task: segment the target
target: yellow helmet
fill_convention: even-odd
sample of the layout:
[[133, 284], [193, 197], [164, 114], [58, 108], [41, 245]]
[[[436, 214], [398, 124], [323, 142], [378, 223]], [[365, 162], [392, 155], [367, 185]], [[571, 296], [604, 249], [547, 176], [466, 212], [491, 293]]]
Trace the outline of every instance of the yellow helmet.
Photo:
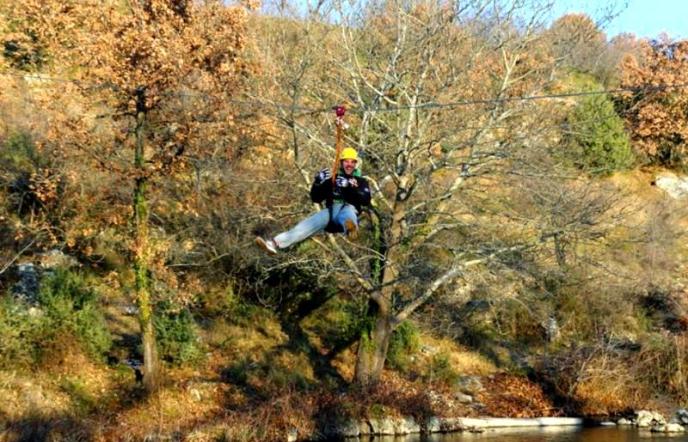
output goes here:
[[347, 147], [342, 150], [340, 157], [340, 160], [353, 160], [357, 161], [359, 160], [357, 151], [351, 147]]

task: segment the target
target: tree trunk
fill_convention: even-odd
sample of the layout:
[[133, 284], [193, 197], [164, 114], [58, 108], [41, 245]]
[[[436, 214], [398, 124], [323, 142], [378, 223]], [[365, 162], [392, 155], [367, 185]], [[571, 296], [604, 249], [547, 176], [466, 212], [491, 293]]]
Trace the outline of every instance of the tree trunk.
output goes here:
[[380, 379], [386, 358], [387, 352], [393, 329], [391, 318], [386, 314], [378, 313], [372, 328], [364, 331], [359, 341], [355, 377], [355, 382], [362, 387], [367, 388], [377, 383]]
[[[396, 286], [400, 263], [403, 259], [399, 249], [399, 245], [402, 234], [401, 226], [405, 215], [404, 204], [398, 202], [395, 207], [390, 230], [389, 243], [393, 245], [387, 249], [382, 243], [377, 243], [378, 253], [385, 256], [384, 260], [373, 267], [373, 274], [381, 288], [370, 295], [370, 299], [378, 308], [371, 328], [364, 330], [359, 341], [355, 377], [355, 382], [363, 388], [367, 388], [377, 383], [381, 377], [390, 341], [395, 325], [395, 319], [392, 303], [393, 296]], [[380, 236], [376, 240], [381, 240]]]
[[143, 89], [138, 89], [137, 94], [137, 118], [136, 129], [135, 168], [137, 172], [133, 197], [135, 228], [134, 265], [136, 297], [139, 309], [139, 320], [142, 337], [143, 353], [143, 381], [146, 391], [150, 393], [156, 391], [159, 385], [159, 366], [156, 347], [149, 279], [148, 210], [145, 194], [147, 185], [147, 179], [145, 173], [144, 139], [145, 121], [145, 95]]

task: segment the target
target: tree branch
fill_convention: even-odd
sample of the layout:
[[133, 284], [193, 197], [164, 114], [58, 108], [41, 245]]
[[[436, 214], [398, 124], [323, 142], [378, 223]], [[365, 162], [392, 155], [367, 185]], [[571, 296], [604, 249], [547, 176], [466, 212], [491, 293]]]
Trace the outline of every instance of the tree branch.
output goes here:
[[0, 270], [0, 275], [2, 274], [10, 268], [13, 264], [15, 262], [20, 258], [23, 253], [35, 243], [36, 239], [35, 237], [31, 242], [21, 249], [18, 254], [17, 254], [4, 266]]

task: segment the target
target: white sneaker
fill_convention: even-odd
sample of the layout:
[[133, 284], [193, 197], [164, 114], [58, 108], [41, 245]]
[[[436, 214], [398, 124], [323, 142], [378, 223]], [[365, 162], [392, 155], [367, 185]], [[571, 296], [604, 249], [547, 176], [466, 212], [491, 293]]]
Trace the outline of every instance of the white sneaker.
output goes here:
[[275, 255], [277, 254], [277, 246], [274, 240], [270, 239], [266, 240], [259, 236], [255, 239], [256, 244], [266, 251], [268, 254]]

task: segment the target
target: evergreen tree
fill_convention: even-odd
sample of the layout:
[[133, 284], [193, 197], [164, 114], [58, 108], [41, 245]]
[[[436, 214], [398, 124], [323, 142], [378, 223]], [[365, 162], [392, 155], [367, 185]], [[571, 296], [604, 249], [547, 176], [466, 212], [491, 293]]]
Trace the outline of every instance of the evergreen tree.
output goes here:
[[569, 122], [570, 131], [567, 138], [570, 146], [580, 153], [580, 157], [577, 161], [579, 166], [591, 173], [597, 175], [606, 175], [629, 167], [632, 163], [634, 158], [631, 149], [628, 135], [625, 131], [623, 121], [615, 111], [613, 103], [606, 95], [591, 95], [583, 98], [570, 115]]

